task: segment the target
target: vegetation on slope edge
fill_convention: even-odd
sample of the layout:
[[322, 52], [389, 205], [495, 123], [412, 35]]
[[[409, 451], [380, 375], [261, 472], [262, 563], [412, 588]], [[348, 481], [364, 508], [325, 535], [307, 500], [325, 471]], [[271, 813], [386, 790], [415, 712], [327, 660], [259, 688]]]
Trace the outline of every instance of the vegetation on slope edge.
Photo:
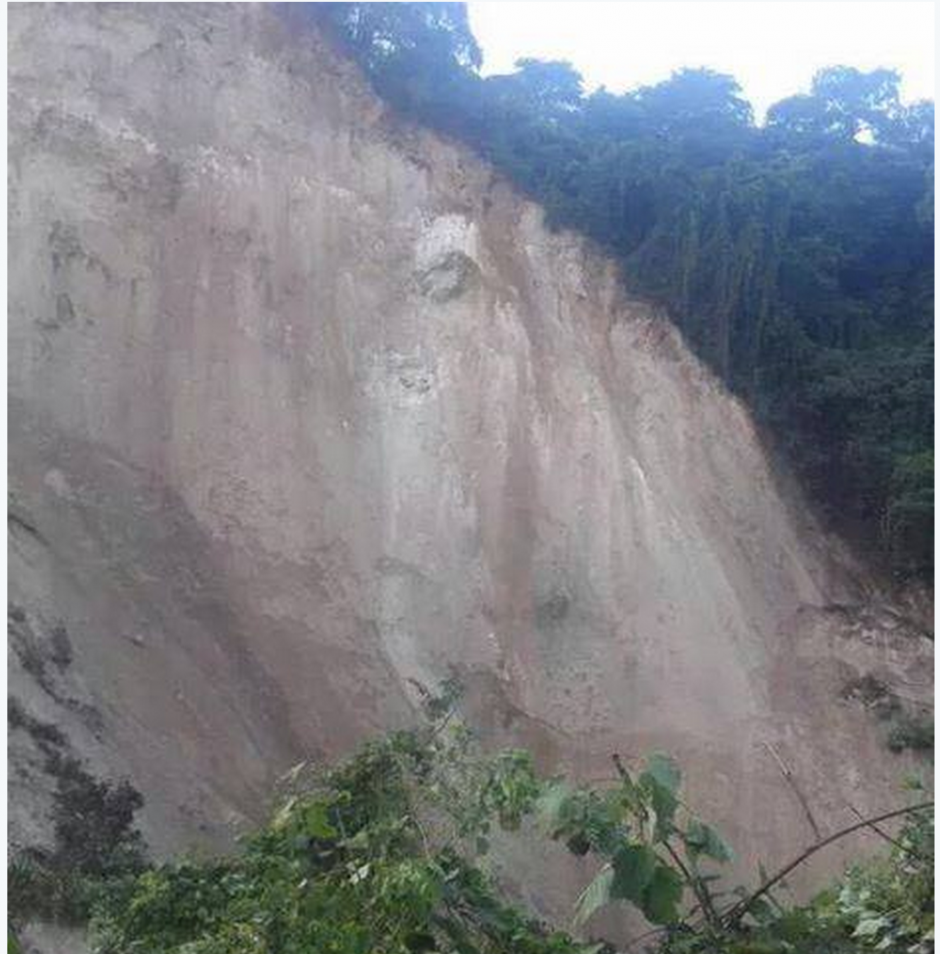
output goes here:
[[[582, 939], [594, 913], [610, 905], [627, 904], [638, 910], [653, 927], [628, 948], [674, 954], [782, 954], [786, 952], [924, 954], [933, 948], [933, 802], [906, 806], [854, 826], [876, 829], [891, 847], [884, 857], [855, 869], [808, 906], [787, 905], [777, 896], [784, 874], [843, 833], [830, 836], [754, 888], [729, 890], [718, 873], [733, 854], [715, 829], [696, 816], [682, 798], [679, 769], [667, 756], [654, 755], [632, 768], [615, 756], [612, 782], [604, 787], [572, 786], [560, 778], [539, 778], [527, 753], [515, 750], [486, 755], [454, 716], [455, 684], [449, 683], [440, 697], [425, 696], [427, 722], [415, 730], [396, 732], [371, 743], [334, 769], [313, 773], [300, 766], [286, 779], [291, 791], [267, 825], [245, 839], [244, 850], [233, 857], [138, 867], [137, 836], [128, 820], [112, 848], [120, 864], [109, 866], [95, 853], [89, 870], [58, 871], [39, 862], [11, 877], [11, 945], [21, 924], [47, 914], [42, 896], [58, 878], [67, 883], [76, 903], [67, 908], [72, 921], [81, 905], [99, 954], [386, 954], [603, 954], [615, 948], [600, 938]], [[581, 894], [571, 925], [560, 927], [535, 919], [508, 897], [488, 870], [491, 844], [503, 831], [528, 839], [547, 836], [596, 861], [597, 874]], [[890, 816], [906, 819], [899, 835], [879, 826]]]
[[376, 89], [399, 113], [463, 140], [545, 207], [550, 225], [574, 228], [591, 237], [620, 262], [628, 287], [666, 305], [692, 346], [753, 409], [824, 512], [878, 563], [903, 579], [930, 576], [933, 552], [933, 103], [901, 104], [896, 72], [835, 67], [817, 73], [810, 93], [787, 98], [770, 108], [765, 125], [758, 125], [734, 78], [706, 70], [680, 70], [667, 81], [617, 96], [601, 89], [586, 96], [579, 73], [568, 63], [521, 60], [511, 75], [481, 76], [481, 56], [461, 3], [334, 3], [290, 5], [323, 25], [362, 68]]

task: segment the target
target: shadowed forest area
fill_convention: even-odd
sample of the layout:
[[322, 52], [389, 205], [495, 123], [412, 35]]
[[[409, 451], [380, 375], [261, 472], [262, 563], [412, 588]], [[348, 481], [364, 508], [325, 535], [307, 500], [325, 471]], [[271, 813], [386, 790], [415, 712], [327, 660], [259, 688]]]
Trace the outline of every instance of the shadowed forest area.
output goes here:
[[546, 209], [549, 225], [580, 230], [618, 260], [628, 289], [665, 305], [695, 350], [752, 409], [775, 448], [783, 452], [822, 514], [874, 562], [903, 580], [931, 575], [933, 543], [933, 103], [901, 104], [897, 72], [835, 66], [817, 73], [811, 91], [775, 103], [760, 126], [734, 77], [702, 69], [678, 71], [666, 82], [617, 95], [601, 89], [587, 95], [578, 71], [568, 63], [522, 59], [510, 75], [481, 76], [481, 53], [460, 3], [414, 4], [333, 3], [303, 5], [362, 67], [377, 91], [401, 113], [469, 144]]

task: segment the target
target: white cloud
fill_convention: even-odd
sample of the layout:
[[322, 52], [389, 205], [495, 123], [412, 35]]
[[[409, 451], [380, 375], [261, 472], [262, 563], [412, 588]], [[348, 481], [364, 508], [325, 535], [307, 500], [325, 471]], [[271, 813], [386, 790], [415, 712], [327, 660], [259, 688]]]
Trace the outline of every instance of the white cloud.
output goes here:
[[935, 45], [934, 3], [929, 0], [740, 0], [620, 0], [616, 2], [532, 2], [480, 0], [469, 3], [471, 24], [484, 53], [484, 73], [508, 71], [519, 56], [569, 60], [580, 71], [591, 89], [602, 84], [617, 92], [665, 79], [673, 70], [685, 66], [704, 66], [735, 75], [759, 115], [775, 101], [808, 88], [814, 71], [828, 65], [847, 65], [865, 69], [887, 66], [902, 72], [902, 95], [909, 100], [934, 97]]

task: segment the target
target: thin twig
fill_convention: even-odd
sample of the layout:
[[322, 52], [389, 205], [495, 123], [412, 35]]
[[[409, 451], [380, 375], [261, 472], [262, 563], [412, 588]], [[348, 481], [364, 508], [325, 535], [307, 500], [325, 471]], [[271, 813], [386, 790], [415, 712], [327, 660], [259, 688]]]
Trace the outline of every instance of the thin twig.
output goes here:
[[[655, 935], [665, 933], [676, 928], [677, 924], [669, 924], [653, 928], [627, 941], [624, 947], [624, 951], [628, 951], [635, 944]], [[707, 922], [702, 921], [696, 922], [689, 921], [700, 909], [700, 904], [695, 904], [683, 916], [678, 925], [684, 927], [693, 932], [697, 930]]]
[[438, 723], [434, 727], [431, 733], [430, 740], [433, 741], [441, 734], [456, 713], [456, 706], [452, 706]]
[[707, 886], [701, 880], [697, 875], [694, 876], [683, 862], [668, 840], [664, 838], [663, 844], [674, 863], [680, 870], [687, 883], [691, 888], [702, 908], [704, 917], [709, 924], [714, 924], [716, 920], [716, 915]]
[[636, 944], [653, 936], [664, 933], [669, 930], [669, 926], [663, 926], [649, 930], [642, 934], [627, 941], [624, 950], [629, 950]]
[[756, 891], [733, 907], [723, 917], [728, 926], [732, 925], [744, 915], [757, 899], [767, 893], [770, 889], [811, 856], [823, 848], [849, 834], [882, 821], [934, 807], [934, 802], [930, 801], [884, 813], [861, 821], [842, 829], [814, 844], [764, 882]]
[[622, 761], [621, 756], [617, 753], [613, 753], [611, 757], [619, 776], [623, 780], [628, 779], [629, 775]]
[[817, 840], [822, 838], [822, 834], [815, 820], [806, 798], [798, 785], [792, 772], [773, 747], [764, 740], [763, 744], [774, 758], [785, 779], [796, 795]]
[[[916, 858], [921, 861], [925, 860], [919, 853], [909, 846], [905, 845], [887, 833], [875, 823], [868, 821], [867, 824], [870, 829], [877, 834], [884, 840], [903, 852]], [[858, 819], [865, 820], [863, 815], [852, 804], [847, 802], [848, 807]]]

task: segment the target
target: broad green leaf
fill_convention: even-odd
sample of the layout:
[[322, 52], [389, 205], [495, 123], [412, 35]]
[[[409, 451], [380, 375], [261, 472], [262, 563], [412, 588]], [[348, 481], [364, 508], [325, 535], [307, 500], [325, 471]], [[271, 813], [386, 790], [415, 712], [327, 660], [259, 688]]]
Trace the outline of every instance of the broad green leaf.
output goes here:
[[719, 862], [726, 862], [731, 860], [733, 856], [731, 850], [712, 827], [694, 818], [689, 825], [684, 837], [685, 843], [692, 855], [703, 855]]
[[609, 864], [604, 866], [591, 883], [587, 886], [578, 899], [574, 921], [575, 927], [580, 927], [590, 918], [592, 914], [611, 900], [611, 889], [614, 878], [614, 871]]
[[687, 849], [691, 855], [696, 856], [703, 853], [707, 842], [707, 835], [704, 830], [704, 825], [696, 819], [692, 819], [689, 824], [687, 829], [683, 836], [683, 840]]
[[678, 800], [672, 792], [654, 778], [645, 773], [640, 780], [648, 794], [651, 802], [649, 813], [653, 833], [647, 836], [651, 840], [655, 837], [664, 838], [671, 833], [673, 826], [673, 820], [678, 804]]
[[683, 881], [679, 874], [669, 867], [660, 864], [653, 874], [644, 892], [641, 907], [646, 917], [654, 924], [673, 924], [678, 918], [678, 906], [683, 896]]
[[611, 888], [611, 897], [639, 903], [656, 867], [658, 859], [654, 851], [646, 845], [629, 845], [619, 848], [612, 860], [614, 878]]
[[638, 780], [638, 786], [645, 792], [655, 814], [655, 833], [660, 839], [666, 836], [672, 831], [672, 823], [678, 804], [676, 793], [680, 785], [681, 777], [679, 770], [674, 761], [666, 755], [655, 753], [646, 759], [646, 768]]
[[674, 795], [678, 791], [681, 781], [681, 773], [675, 761], [670, 757], [662, 753], [653, 753], [646, 759], [646, 766], [644, 774], [650, 776], [660, 785]]

